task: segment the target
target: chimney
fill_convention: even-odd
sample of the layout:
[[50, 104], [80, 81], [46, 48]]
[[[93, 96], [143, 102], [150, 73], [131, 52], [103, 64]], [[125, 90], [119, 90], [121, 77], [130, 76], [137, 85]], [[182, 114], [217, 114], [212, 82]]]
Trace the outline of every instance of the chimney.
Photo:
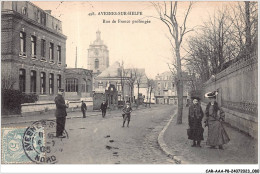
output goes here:
[[51, 10], [43, 10], [46, 12], [50, 14], [51, 14]]

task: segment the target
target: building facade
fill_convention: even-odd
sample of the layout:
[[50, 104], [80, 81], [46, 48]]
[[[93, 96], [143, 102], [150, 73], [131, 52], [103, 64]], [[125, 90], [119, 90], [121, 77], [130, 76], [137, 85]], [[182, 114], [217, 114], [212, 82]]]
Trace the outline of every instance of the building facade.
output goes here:
[[[155, 78], [155, 84], [154, 95], [156, 102], [156, 104], [178, 104], [177, 90], [176, 85], [175, 78], [170, 71], [168, 71], [157, 75]], [[183, 101], [185, 105], [187, 104], [188, 88], [188, 82], [190, 78], [186, 72], [184, 72], [182, 73], [183, 77]]]
[[82, 98], [86, 98], [91, 97], [93, 96], [92, 89], [92, 71], [90, 70], [85, 69], [81, 68], [66, 68], [64, 73], [65, 79], [65, 98], [69, 100], [78, 100]]
[[131, 89], [130, 81], [131, 79], [130, 75], [126, 76], [122, 76], [121, 74], [122, 67], [121, 67], [119, 62], [115, 62], [115, 63], [102, 72], [101, 74], [96, 77], [95, 76], [94, 89], [94, 93], [100, 91], [105, 91], [110, 85], [114, 85], [116, 89], [118, 92], [118, 99], [119, 103], [124, 100], [125, 101], [130, 101], [130, 97], [132, 96], [133, 98], [133, 89]]
[[93, 71], [94, 76], [97, 76], [94, 74], [99, 74], [107, 68], [109, 67], [109, 52], [107, 47], [101, 39], [101, 32], [98, 30], [96, 33], [96, 40], [91, 44], [90, 45], [88, 51], [88, 60], [87, 58], [88, 69]]
[[167, 71], [167, 72], [162, 73], [157, 75], [155, 78], [155, 84], [154, 95], [156, 103], [157, 104], [177, 104], [177, 94], [176, 87], [173, 81], [174, 80], [173, 77], [172, 73]]
[[67, 37], [62, 33], [62, 22], [51, 15], [51, 11], [45, 11], [28, 1], [2, 1], [1, 22], [2, 22], [1, 29], [2, 38], [1, 42], [2, 50], [1, 48], [2, 82], [2, 88], [11, 88], [19, 90], [24, 93], [33, 93], [39, 95], [39, 100], [53, 100], [59, 88], [65, 88], [64, 79], [64, 70], [66, 66], [66, 41]]

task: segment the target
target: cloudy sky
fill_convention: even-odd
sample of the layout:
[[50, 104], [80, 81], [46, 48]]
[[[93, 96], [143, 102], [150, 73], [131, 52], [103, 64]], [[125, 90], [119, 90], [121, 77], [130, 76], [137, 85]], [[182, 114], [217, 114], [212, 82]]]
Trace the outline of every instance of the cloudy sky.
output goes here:
[[[52, 10], [52, 15], [62, 21], [63, 33], [68, 37], [67, 41], [66, 56], [68, 67], [75, 67], [75, 51], [77, 45], [78, 51], [78, 67], [82, 68], [87, 68], [87, 55], [89, 46], [96, 38], [96, 31], [101, 30], [101, 38], [109, 48], [110, 66], [116, 61], [124, 61], [125, 67], [129, 68], [134, 67], [141, 68], [145, 68], [147, 76], [153, 79], [157, 73], [161, 73], [169, 70], [167, 65], [170, 61], [172, 52], [168, 38], [165, 36], [169, 34], [167, 27], [160, 21], [154, 17], [158, 16], [154, 7], [150, 2], [110, 2], [62, 1], [47, 1], [43, 2], [39, 1], [32, 2], [44, 10]], [[213, 15], [215, 10], [216, 10], [230, 4], [231, 2], [196, 2], [193, 7], [187, 22], [187, 27], [190, 28], [201, 25], [208, 19], [209, 15]], [[188, 2], [179, 2], [177, 16], [180, 21], [182, 20], [184, 13], [188, 6]], [[99, 12], [142, 12], [142, 15], [98, 15]], [[139, 19], [143, 21], [148, 20], [151, 22], [147, 24], [140, 23], [132, 24], [132, 20], [137, 20]], [[130, 23], [118, 23], [119, 20], [130, 20]], [[191, 35], [196, 33], [194, 32], [186, 36], [186, 40]], [[110, 21], [111, 23], [104, 23], [103, 20]], [[112, 19], [117, 21], [117, 23], [112, 23]], [[93, 11], [96, 15], [90, 15]]]

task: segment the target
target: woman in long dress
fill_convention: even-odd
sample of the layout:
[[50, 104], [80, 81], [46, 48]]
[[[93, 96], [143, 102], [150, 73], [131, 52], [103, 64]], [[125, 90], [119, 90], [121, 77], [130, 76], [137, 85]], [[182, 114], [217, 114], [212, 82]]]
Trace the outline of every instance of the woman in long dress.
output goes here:
[[215, 92], [208, 93], [204, 96], [208, 97], [210, 101], [207, 106], [206, 109], [205, 113], [206, 117], [206, 124], [208, 127], [208, 138], [206, 142], [206, 145], [208, 145], [212, 148], [216, 148], [216, 146], [223, 150], [223, 144], [225, 144], [229, 142], [230, 141], [229, 137], [222, 124], [222, 121], [224, 121], [225, 115], [224, 111], [219, 107], [217, 101], [216, 103], [216, 98], [217, 92], [213, 91]]

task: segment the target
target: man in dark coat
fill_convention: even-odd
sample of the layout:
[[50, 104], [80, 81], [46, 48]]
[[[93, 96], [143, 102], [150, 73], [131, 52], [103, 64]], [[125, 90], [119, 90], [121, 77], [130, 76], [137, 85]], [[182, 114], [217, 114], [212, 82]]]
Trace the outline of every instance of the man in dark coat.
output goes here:
[[100, 109], [102, 112], [102, 117], [104, 118], [106, 114], [107, 104], [105, 101], [104, 99], [101, 105]]
[[[204, 115], [204, 114], [200, 105], [198, 102], [199, 98], [193, 98], [193, 102], [189, 108], [189, 113], [188, 118], [190, 130], [190, 133], [188, 139], [189, 139], [193, 140], [193, 144], [192, 147], [199, 146], [197, 147], [201, 147], [200, 144], [201, 140], [205, 140], [203, 138], [203, 132], [204, 130], [202, 126], [202, 119]], [[197, 141], [197, 145], [196, 143]]]
[[66, 109], [68, 106], [68, 104], [65, 104], [65, 101], [63, 97], [64, 90], [63, 89], [59, 89], [58, 94], [55, 98], [56, 110], [55, 114], [56, 118], [56, 137], [63, 138], [65, 138], [66, 137], [62, 135], [65, 127], [65, 123], [67, 114]]
[[83, 118], [86, 118], [85, 111], [86, 113], [87, 107], [83, 100], [82, 99], [81, 110], [83, 114]]

